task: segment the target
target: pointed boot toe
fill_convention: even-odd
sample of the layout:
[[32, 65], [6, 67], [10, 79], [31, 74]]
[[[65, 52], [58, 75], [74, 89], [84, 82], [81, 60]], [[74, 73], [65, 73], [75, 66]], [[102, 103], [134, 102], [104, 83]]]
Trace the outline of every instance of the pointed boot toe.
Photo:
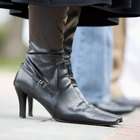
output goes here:
[[133, 111], [134, 111], [135, 107], [134, 109], [134, 106], [128, 105], [130, 106], [126, 106], [120, 105], [112, 101], [105, 103], [98, 103], [94, 104], [95, 106], [105, 111], [116, 114], [122, 114], [129, 113]]
[[[40, 54], [28, 53], [25, 62], [24, 62], [16, 76], [14, 83], [17, 93], [20, 98], [20, 102], [22, 102], [22, 97], [27, 96], [29, 96], [33, 98], [42, 104], [55, 120], [59, 121], [75, 123], [89, 124], [100, 125], [114, 125], [119, 123], [120, 121], [118, 117], [118, 116], [105, 112], [96, 108], [92, 105], [88, 103], [81, 93], [78, 88], [75, 88], [72, 84], [68, 74], [65, 65], [63, 57], [63, 54], [57, 53], [59, 54]], [[23, 113], [25, 117], [25, 111], [23, 111], [25, 104], [20, 104], [20, 112], [24, 112]], [[36, 62], [37, 61], [39, 63], [34, 63], [34, 61]]]

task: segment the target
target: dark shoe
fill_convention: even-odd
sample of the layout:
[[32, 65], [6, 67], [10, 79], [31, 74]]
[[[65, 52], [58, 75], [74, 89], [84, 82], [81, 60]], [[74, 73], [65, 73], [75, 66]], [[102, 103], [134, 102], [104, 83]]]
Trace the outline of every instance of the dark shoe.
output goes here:
[[[81, 9], [77, 7], [74, 7], [70, 8], [70, 9], [68, 13], [69, 17], [66, 24], [66, 29], [64, 35], [64, 51], [65, 53], [64, 58], [65, 62], [68, 72], [69, 78], [71, 79], [71, 83], [77, 92], [77, 93], [81, 95], [84, 100], [86, 99], [83, 96], [83, 95], [78, 87], [78, 86], [74, 78], [73, 71], [72, 73], [72, 68], [70, 59], [72, 50], [72, 45], [73, 39], [77, 24], [78, 24], [79, 14], [80, 16]], [[118, 116], [117, 116], [119, 121], [122, 122], [122, 117]]]
[[15, 78], [14, 83], [19, 99], [20, 111], [20, 116], [24, 118], [26, 115], [26, 100], [27, 96], [35, 99], [45, 107], [45, 108], [51, 115], [55, 120], [66, 122], [77, 123], [89, 124], [102, 125], [114, 125], [120, 123], [120, 117], [103, 111], [95, 107], [87, 102], [80, 92], [77, 91], [73, 85], [69, 75], [68, 74], [67, 69], [65, 65], [63, 47], [62, 49], [63, 44], [64, 32], [66, 18], [67, 8], [59, 8], [43, 7], [30, 5], [29, 8], [30, 13], [29, 17], [30, 29], [30, 46], [31, 50], [27, 54], [25, 61], [22, 65]]
[[[80, 89], [79, 89], [77, 84], [74, 78], [71, 65], [70, 58], [71, 50], [65, 46], [65, 64], [66, 64], [69, 76], [69, 77], [71, 80], [71, 82], [76, 91], [81, 94], [81, 93]], [[108, 112], [117, 114], [121, 114], [124, 110], [120, 110], [120, 109], [119, 107], [116, 111], [115, 111], [112, 106], [111, 109], [107, 110], [109, 109], [105, 110], [105, 108], [101, 108], [97, 106], [95, 106], [103, 110]], [[118, 116], [119, 121], [122, 122], [122, 117], [120, 117]], [[125, 109], [126, 112], [127, 111], [129, 110], [126, 110], [127, 109], [133, 109], [131, 108], [125, 108]], [[119, 105], [114, 105], [118, 107], [118, 106], [121, 107]], [[121, 109], [124, 109], [124, 108], [123, 106]], [[116, 112], [117, 110], [117, 113]]]
[[[121, 121], [118, 118], [118, 116], [108, 113], [96, 108], [92, 105], [88, 104], [81, 94], [80, 93], [76, 91], [74, 87], [72, 85], [68, 75], [67, 72], [62, 56], [58, 54], [53, 55], [51, 54], [40, 54], [28, 53], [25, 61], [18, 73], [15, 79], [14, 84], [19, 98], [20, 108], [20, 117], [24, 118], [25, 116], [26, 104], [26, 97], [29, 96], [35, 99], [41, 103], [49, 112], [54, 119], [59, 121], [75, 123], [93, 124], [98, 125], [112, 125], [117, 124]], [[37, 64], [34, 62], [38, 62]]]
[[112, 101], [105, 103], [94, 103], [92, 104], [99, 108], [105, 111], [116, 114], [123, 114], [132, 112], [135, 108], [133, 107], [135, 106], [129, 106], [131, 105], [127, 106], [121, 105], [116, 103]]
[[134, 100], [128, 99], [123, 96], [120, 97], [115, 99], [112, 101], [120, 105], [125, 106], [130, 106], [128, 105], [136, 107], [140, 107], [140, 100]]

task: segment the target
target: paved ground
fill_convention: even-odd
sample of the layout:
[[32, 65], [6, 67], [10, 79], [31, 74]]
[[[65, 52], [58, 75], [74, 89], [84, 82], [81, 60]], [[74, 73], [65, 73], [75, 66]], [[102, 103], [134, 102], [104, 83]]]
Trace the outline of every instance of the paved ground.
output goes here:
[[12, 83], [15, 75], [15, 73], [8, 72], [4, 71], [0, 71], [0, 140], [140, 140], [140, 109], [138, 109], [134, 112], [128, 115], [124, 116], [124, 122], [120, 125], [112, 127], [95, 126], [74, 124], [64, 123], [57, 122], [51, 119], [50, 115], [47, 112], [41, 105], [36, 102], [35, 101], [34, 108], [34, 116], [36, 117], [28, 117], [25, 119], [20, 119], [18, 116], [18, 103], [16, 94]]

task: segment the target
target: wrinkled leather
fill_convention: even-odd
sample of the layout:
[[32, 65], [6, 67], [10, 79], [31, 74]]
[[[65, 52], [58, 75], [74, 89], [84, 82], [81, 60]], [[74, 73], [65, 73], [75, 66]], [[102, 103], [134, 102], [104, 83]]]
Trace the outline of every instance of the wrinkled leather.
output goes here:
[[[30, 17], [30, 26], [35, 27], [30, 29], [30, 46], [31, 50], [27, 53], [26, 58], [15, 78], [14, 83], [16, 90], [29, 96], [35, 99], [41, 103], [48, 111], [55, 120], [67, 122], [77, 123], [92, 124], [105, 125], [109, 125], [118, 124], [120, 121], [117, 116], [103, 111], [94, 107], [93, 105], [89, 104], [80, 92], [78, 92], [72, 84], [71, 80], [68, 74], [67, 69], [65, 65], [64, 56], [62, 45], [57, 44], [54, 39], [56, 37], [48, 36], [43, 37], [41, 31], [43, 31], [43, 36], [51, 30], [55, 31], [59, 30], [58, 25], [61, 25], [61, 31], [57, 33], [59, 35], [58, 38], [61, 36], [60, 43], [61, 44], [63, 39], [62, 32], [65, 27], [64, 20], [66, 16], [65, 12], [66, 14], [67, 9], [60, 8], [58, 13], [58, 10], [51, 12], [51, 8], [42, 9], [37, 7], [32, 6], [28, 8], [32, 11]], [[47, 14], [51, 14], [51, 20], [48, 21]], [[39, 26], [38, 19], [41, 23], [44, 22], [42, 26]], [[51, 28], [43, 26], [46, 25], [44, 24], [51, 25]], [[36, 15], [36, 12], [43, 14], [40, 16]], [[53, 41], [54, 46], [50, 45]], [[56, 35], [54, 31], [50, 33], [54, 33], [54, 36]], [[47, 38], [47, 41], [43, 40]], [[54, 23], [54, 19], [56, 20]]]
[[[65, 63], [67, 67], [68, 71], [68, 73], [72, 82], [72, 84], [75, 88], [76, 91], [80, 94], [82, 94], [78, 87], [73, 75], [71, 64], [70, 58], [72, 50], [72, 44], [74, 33], [76, 29], [76, 26], [78, 22], [79, 16], [78, 14], [77, 15], [73, 15], [71, 10], [71, 12], [68, 13], [74, 16], [74, 18], [71, 17], [73, 16], [69, 16], [68, 20], [66, 24], [66, 28], [64, 36], [64, 42], [65, 58]], [[134, 110], [134, 107], [132, 106], [122, 106], [115, 103], [111, 101], [108, 103], [100, 103], [96, 104], [94, 103], [92, 104], [99, 108], [105, 111], [113, 113], [118, 114], [128, 113]], [[77, 10], [78, 13], [78, 10], [79, 9], [74, 9], [75, 11]], [[117, 118], [121, 120], [121, 118]]]
[[[89, 104], [84, 100], [82, 95], [74, 88], [68, 75], [62, 55], [57, 54], [51, 55], [53, 54], [37, 54], [31, 53], [29, 52], [26, 57], [26, 59], [24, 63], [21, 67], [19, 71], [16, 76], [14, 83], [16, 89], [21, 91], [29, 96], [30, 96], [40, 102], [49, 112], [53, 118], [59, 121], [62, 121], [78, 123], [94, 124], [103, 125], [109, 125], [118, 123], [118, 119], [117, 119], [116, 115], [110, 114], [94, 107], [94, 106]], [[41, 80], [43, 84], [40, 83]]]
[[[64, 34], [64, 51], [65, 53], [64, 58], [65, 62], [68, 72], [69, 77], [71, 80], [71, 82], [76, 91], [79, 93], [84, 101], [87, 102], [85, 98], [78, 87], [78, 86], [74, 78], [73, 71], [72, 73], [72, 68], [70, 59], [72, 51], [72, 45], [74, 34], [76, 30], [76, 27], [78, 23], [79, 17], [81, 10], [80, 8], [76, 7], [72, 8], [71, 7], [68, 13], [68, 19], [66, 23], [66, 28]], [[121, 121], [122, 121], [122, 118], [119, 116], [115, 116]]]

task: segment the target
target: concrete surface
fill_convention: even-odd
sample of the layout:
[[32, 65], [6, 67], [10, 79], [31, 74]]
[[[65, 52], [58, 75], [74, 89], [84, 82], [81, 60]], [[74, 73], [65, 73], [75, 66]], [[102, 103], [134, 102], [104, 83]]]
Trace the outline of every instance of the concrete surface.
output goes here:
[[16, 93], [14, 89], [13, 82], [14, 76], [15, 78], [15, 73], [13, 72], [4, 71], [0, 70], [0, 140], [123, 140], [129, 140], [129, 138], [136, 140], [140, 140], [140, 124], [139, 120], [140, 116], [140, 110], [138, 109], [134, 112], [128, 115], [123, 116], [124, 118], [124, 122], [120, 125], [111, 127], [107, 127], [90, 125], [83, 125], [57, 122], [51, 118], [47, 111], [37, 102], [34, 103], [34, 117], [28, 117], [25, 119], [20, 119], [18, 116], [18, 102]]

